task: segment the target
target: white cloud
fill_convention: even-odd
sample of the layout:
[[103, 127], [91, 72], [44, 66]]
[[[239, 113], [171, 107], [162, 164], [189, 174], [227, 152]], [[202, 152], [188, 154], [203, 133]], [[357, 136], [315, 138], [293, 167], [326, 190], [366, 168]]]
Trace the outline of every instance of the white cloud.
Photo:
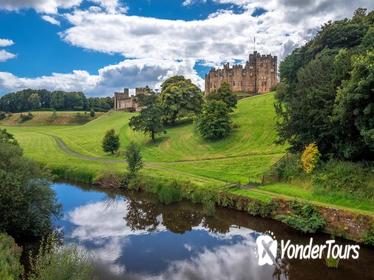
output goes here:
[[5, 47], [13, 45], [14, 43], [12, 40], [8, 39], [1, 39], [0, 37], [0, 47]]
[[33, 9], [37, 11], [37, 12], [55, 14], [57, 13], [59, 8], [66, 9], [72, 8], [76, 6], [79, 6], [82, 0], [0, 0], [0, 10], [17, 11], [23, 9]]
[[0, 87], [1, 89], [10, 91], [19, 90], [27, 88], [44, 89], [59, 90], [74, 91], [87, 91], [91, 89], [96, 85], [98, 78], [97, 76], [91, 76], [88, 72], [84, 71], [73, 71], [73, 73], [65, 74], [58, 73], [54, 73], [50, 76], [43, 76], [35, 78], [24, 78], [18, 77], [10, 73], [6, 72], [0, 72]]
[[[177, 74], [185, 75], [203, 88], [203, 82], [194, 69], [195, 63], [216, 66], [223, 62], [244, 61], [253, 49], [253, 37], [256, 37], [257, 49], [260, 53], [277, 55], [281, 59], [290, 53], [294, 48], [303, 44], [314, 35], [324, 22], [350, 16], [357, 7], [374, 8], [374, 2], [369, 0], [348, 1], [308, 0], [213, 0], [216, 2], [236, 5], [242, 7], [241, 13], [225, 10], [219, 10], [202, 20], [172, 20], [126, 15], [126, 8], [117, 0], [89, 0], [94, 5], [85, 10], [77, 9], [60, 14], [70, 22], [71, 26], [59, 33], [62, 39], [72, 45], [94, 51], [121, 54], [128, 59], [118, 64], [102, 67], [95, 76], [83, 71], [76, 71], [66, 74], [57, 73], [52, 75], [35, 78], [21, 78], [5, 72], [0, 74], [0, 88], [8, 90], [30, 87], [57, 89], [83, 90], [93, 95], [111, 95], [113, 91], [123, 87], [150, 86], [157, 86], [167, 77]], [[82, 0], [29, 0], [0, 0], [0, 6], [4, 9], [18, 9], [29, 7], [45, 13], [55, 13], [57, 9], [77, 6]], [[257, 7], [263, 7], [267, 12], [255, 17], [251, 16]], [[187, 0], [182, 3], [188, 6], [198, 2], [202, 3], [206, 0]]]
[[43, 14], [42, 19], [54, 25], [56, 25], [60, 26], [60, 22], [53, 17], [48, 15], [44, 15]]
[[194, 65], [192, 61], [177, 61], [149, 59], [136, 59], [134, 60], [127, 60], [115, 65], [110, 65], [103, 68], [99, 69], [97, 75], [91, 75], [85, 71], [74, 71], [68, 74], [54, 73], [50, 76], [45, 76], [34, 78], [22, 78], [6, 72], [0, 72], [0, 88], [7, 91], [13, 91], [28, 88], [56, 90], [77, 91], [83, 91], [88, 94], [97, 96], [108, 95], [112, 95], [114, 91], [120, 90], [124, 87], [134, 88], [147, 85], [158, 88], [163, 80], [173, 75], [184, 75], [189, 78], [198, 85], [203, 86], [203, 81], [193, 69]]
[[97, 4], [100, 6], [105, 9], [106, 12], [110, 14], [122, 13], [126, 13], [128, 11], [128, 7], [122, 3], [118, 0], [92, 0], [90, 1]]
[[16, 57], [16, 55], [12, 53], [8, 52], [4, 50], [0, 50], [0, 62], [3, 62]]

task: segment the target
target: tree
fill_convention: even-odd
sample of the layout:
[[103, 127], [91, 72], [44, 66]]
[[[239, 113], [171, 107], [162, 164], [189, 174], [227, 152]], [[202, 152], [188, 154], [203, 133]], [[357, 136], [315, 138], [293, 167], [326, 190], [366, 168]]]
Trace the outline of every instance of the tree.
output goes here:
[[223, 101], [227, 105], [231, 112], [236, 106], [237, 102], [237, 101], [236, 97], [231, 90], [229, 84], [225, 82], [224, 81], [218, 90], [214, 91], [207, 96], [207, 99], [210, 100], [218, 100]]
[[203, 101], [202, 93], [200, 89], [189, 80], [184, 78], [183, 76], [175, 76], [166, 80], [161, 86], [160, 103], [164, 116], [164, 121], [169, 124], [174, 125], [178, 117], [179, 118], [184, 117], [190, 114], [195, 114], [200, 112]]
[[104, 152], [110, 152], [110, 153], [114, 154], [114, 152], [118, 151], [118, 150], [120, 146], [119, 136], [115, 134], [115, 130], [113, 129], [107, 131], [103, 139], [102, 146]]
[[222, 101], [213, 100], [206, 103], [203, 108], [202, 113], [198, 116], [197, 123], [197, 127], [200, 133], [204, 138], [213, 140], [222, 138], [230, 134], [232, 128], [231, 125], [231, 119], [229, 113], [229, 109], [225, 103]]
[[49, 172], [37, 163], [27, 158], [23, 157], [22, 149], [17, 145], [6, 143], [0, 143], [0, 232], [6, 232], [17, 239], [24, 238], [41, 237], [52, 230], [52, 217], [60, 217], [61, 211], [61, 206], [57, 203], [55, 193], [50, 187], [49, 180], [51, 177]]
[[363, 55], [356, 56], [352, 58], [353, 69], [349, 79], [343, 81], [342, 86], [338, 89], [334, 111], [333, 120], [340, 129], [337, 135], [337, 144], [342, 157], [347, 158], [357, 158], [359, 154], [364, 154], [368, 155], [374, 151], [374, 95], [373, 91], [374, 87], [374, 50]]
[[93, 118], [94, 118], [96, 114], [94, 109], [92, 107], [90, 110], [90, 117]]
[[276, 111], [278, 116], [277, 127], [280, 143], [288, 142], [292, 151], [301, 152], [305, 145], [315, 142], [324, 158], [332, 157], [350, 160], [359, 160], [372, 159], [374, 155], [373, 113], [374, 109], [373, 92], [373, 67], [372, 48], [374, 40], [374, 12], [366, 13], [366, 9], [358, 9], [355, 13], [353, 18], [326, 23], [314, 38], [305, 45], [294, 50], [280, 65], [280, 77], [281, 81], [276, 94]]
[[127, 148], [125, 153], [125, 157], [128, 164], [128, 169], [131, 176], [135, 176], [139, 170], [143, 167], [143, 163], [142, 158], [139, 147], [133, 142], [131, 142]]
[[129, 125], [132, 129], [136, 131], [140, 131], [151, 136], [152, 141], [155, 142], [155, 138], [158, 133], [166, 132], [164, 128], [162, 119], [163, 115], [163, 111], [158, 103], [157, 96], [154, 92], [150, 92], [148, 95], [142, 94], [137, 97], [138, 103], [142, 108], [142, 109], [139, 115], [135, 116], [130, 119]]

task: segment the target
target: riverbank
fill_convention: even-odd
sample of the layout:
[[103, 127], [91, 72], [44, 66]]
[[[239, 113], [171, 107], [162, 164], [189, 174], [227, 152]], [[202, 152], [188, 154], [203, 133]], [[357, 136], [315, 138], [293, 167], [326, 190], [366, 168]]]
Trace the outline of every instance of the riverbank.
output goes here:
[[[374, 212], [374, 204], [368, 200], [327, 193], [323, 195], [314, 193], [313, 190], [300, 184], [276, 183], [262, 185], [262, 176], [285, 154], [287, 146], [274, 144], [276, 137], [274, 118], [274, 94], [269, 94], [243, 99], [238, 102], [238, 107], [232, 115], [235, 128], [231, 136], [219, 141], [210, 142], [202, 139], [196, 134], [192, 123], [186, 123], [167, 129], [167, 134], [159, 138], [157, 143], [151, 143], [147, 137], [130, 129], [127, 123], [132, 114], [124, 112], [110, 112], [84, 125], [78, 126], [42, 126], [28, 127], [10, 126], [4, 127], [14, 135], [23, 149], [26, 156], [43, 164], [51, 170], [57, 178], [104, 186], [118, 187], [119, 178], [126, 172], [127, 166], [122, 154], [129, 141], [135, 141], [140, 147], [144, 162], [144, 168], [140, 174], [149, 187], [142, 187], [148, 191], [159, 192], [151, 186], [156, 182], [165, 185], [175, 184], [189, 187], [182, 188], [183, 197], [193, 200], [190, 193], [203, 192], [213, 192], [215, 197], [213, 203], [259, 215], [270, 204], [286, 204], [296, 200], [303, 204], [313, 204], [328, 221], [333, 212], [323, 209], [333, 209], [342, 214], [340, 220], [348, 220], [340, 225], [336, 220], [328, 222], [326, 231], [340, 237], [348, 231], [346, 238], [361, 241], [370, 226]], [[117, 156], [107, 155], [101, 150], [101, 141], [106, 131], [112, 127], [120, 135], [121, 149]], [[265, 215], [275, 218], [281, 214], [291, 212], [286, 207], [278, 213], [274, 211]], [[349, 220], [355, 221], [349, 225]]]

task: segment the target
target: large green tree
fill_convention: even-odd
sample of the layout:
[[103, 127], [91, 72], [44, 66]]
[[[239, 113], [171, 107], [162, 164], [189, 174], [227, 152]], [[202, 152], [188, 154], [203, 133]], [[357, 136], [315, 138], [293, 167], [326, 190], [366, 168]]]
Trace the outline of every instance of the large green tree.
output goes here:
[[120, 145], [120, 142], [118, 134], [117, 136], [114, 129], [111, 129], [107, 131], [103, 139], [102, 144], [103, 151], [109, 153], [109, 152], [113, 154], [119, 149]]
[[374, 11], [367, 14], [365, 9], [358, 9], [352, 18], [325, 24], [314, 38], [305, 45], [294, 50], [280, 65], [280, 76], [281, 82], [277, 89], [276, 98], [276, 110], [278, 117], [277, 129], [279, 136], [279, 142], [290, 142], [292, 151], [301, 151], [307, 144], [316, 143], [324, 157], [331, 156], [340, 158], [357, 160], [372, 158], [374, 153], [374, 148], [371, 143], [372, 133], [373, 88], [372, 81], [373, 70], [371, 54], [367, 52], [373, 49], [374, 37]]
[[162, 108], [163, 112], [163, 118], [166, 123], [173, 125], [176, 121], [179, 118], [187, 116], [190, 114], [195, 114], [200, 112], [203, 102], [203, 98], [201, 90], [194, 84], [188, 79], [186, 79], [182, 76], [175, 76], [168, 79], [161, 85], [160, 104]]
[[129, 124], [132, 129], [136, 131], [140, 131], [151, 136], [152, 141], [155, 143], [156, 135], [160, 133], [166, 133], [163, 123], [163, 108], [159, 104], [158, 100], [158, 96], [153, 92], [149, 92], [149, 94], [142, 94], [137, 97], [138, 104], [142, 109], [138, 116], [133, 116], [130, 120]]
[[203, 138], [214, 140], [222, 138], [228, 135], [231, 131], [232, 126], [231, 125], [231, 119], [229, 114], [230, 110], [226, 104], [222, 101], [213, 100], [208, 102], [204, 105], [201, 113], [198, 117], [197, 122], [197, 127], [199, 131]]
[[237, 103], [237, 99], [233, 92], [232, 91], [229, 84], [225, 82], [215, 91], [214, 91], [207, 96], [207, 99], [210, 100], [218, 100], [222, 101], [227, 105], [231, 112], [235, 108]]
[[33, 161], [23, 157], [22, 149], [16, 144], [0, 142], [0, 232], [4, 231], [16, 238], [20, 238], [41, 237], [52, 230], [52, 218], [60, 216], [60, 207], [57, 202], [54, 191], [50, 188], [48, 179], [50, 178], [49, 172]]

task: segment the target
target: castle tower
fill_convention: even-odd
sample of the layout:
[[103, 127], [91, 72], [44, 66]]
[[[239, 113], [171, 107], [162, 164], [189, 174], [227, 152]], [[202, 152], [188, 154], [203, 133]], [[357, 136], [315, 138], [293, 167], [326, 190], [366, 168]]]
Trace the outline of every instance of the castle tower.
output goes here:
[[223, 69], [216, 69], [212, 68], [209, 73], [205, 77], [205, 93], [206, 95], [213, 91], [217, 90], [224, 81], [229, 84], [233, 92], [241, 93], [256, 94], [268, 92], [278, 83], [277, 74], [277, 57], [269, 55], [261, 55], [255, 50], [249, 57], [244, 66], [240, 65], [235, 65], [231, 68], [229, 64], [224, 65]]

